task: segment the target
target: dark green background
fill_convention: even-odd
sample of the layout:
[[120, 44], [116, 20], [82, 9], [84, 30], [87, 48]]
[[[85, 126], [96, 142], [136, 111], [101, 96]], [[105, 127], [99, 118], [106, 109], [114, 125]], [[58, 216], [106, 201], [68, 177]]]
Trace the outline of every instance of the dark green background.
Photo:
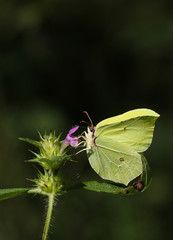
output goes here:
[[[173, 212], [172, 208], [173, 156], [172, 150], [173, 118], [173, 2], [163, 0], [143, 1], [113, 0], [74, 1], [66, 0], [46, 0], [34, 1], [0, 0], [0, 7], [0, 174], [0, 188], [23, 187], [32, 185], [26, 178], [32, 179], [37, 174], [32, 165], [24, 162], [31, 157], [31, 153], [27, 152], [28, 145], [18, 140], [19, 136], [38, 139], [37, 128], [42, 132], [56, 129], [57, 135], [63, 130], [64, 136], [69, 130], [73, 126], [86, 118], [81, 111], [87, 110], [95, 123], [107, 118], [135, 108], [144, 107], [153, 109], [161, 115], [157, 123], [153, 142], [146, 155], [152, 170], [153, 180], [149, 189], [142, 194], [135, 196], [119, 196], [87, 191], [75, 191], [58, 200], [50, 235], [50, 239], [74, 240], [78, 239], [91, 240], [101, 240], [106, 239], [115, 240], [161, 240], [170, 238], [172, 234], [172, 224]], [[41, 238], [45, 214], [45, 198], [29, 195], [24, 196], [0, 202], [0, 240], [36, 240]], [[93, 179], [97, 176], [89, 166], [85, 154], [81, 154], [77, 163], [68, 164], [73, 177], [88, 176]]]

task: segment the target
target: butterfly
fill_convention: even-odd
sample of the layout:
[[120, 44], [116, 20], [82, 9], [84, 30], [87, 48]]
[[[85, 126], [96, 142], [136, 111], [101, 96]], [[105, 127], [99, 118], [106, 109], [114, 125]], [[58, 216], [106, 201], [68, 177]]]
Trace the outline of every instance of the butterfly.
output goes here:
[[86, 113], [91, 123], [86, 132], [84, 137], [87, 154], [89, 162], [91, 166], [98, 175], [103, 179], [126, 185], [131, 181], [141, 175], [143, 170], [142, 161], [142, 155], [148, 148], [152, 142], [154, 129], [156, 120], [160, 115], [154, 111], [149, 109], [142, 108], [129, 111], [120, 115], [108, 118], [100, 122], [95, 126], [93, 125], [92, 121], [87, 112]]

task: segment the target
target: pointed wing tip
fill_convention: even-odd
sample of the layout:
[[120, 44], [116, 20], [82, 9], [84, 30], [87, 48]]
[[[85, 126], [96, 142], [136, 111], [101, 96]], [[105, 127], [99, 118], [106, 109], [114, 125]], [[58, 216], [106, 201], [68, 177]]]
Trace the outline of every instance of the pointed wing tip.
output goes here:
[[147, 112], [150, 116], [159, 117], [161, 116], [158, 114], [158, 113], [151, 109], [147, 108], [138, 108], [140, 109], [135, 109], [127, 112], [139, 112], [143, 113], [142, 116], [143, 114], [147, 116]]

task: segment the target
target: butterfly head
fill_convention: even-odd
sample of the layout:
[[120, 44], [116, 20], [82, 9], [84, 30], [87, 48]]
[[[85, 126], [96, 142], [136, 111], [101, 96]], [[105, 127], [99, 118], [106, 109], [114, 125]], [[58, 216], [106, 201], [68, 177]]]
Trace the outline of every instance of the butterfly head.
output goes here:
[[86, 123], [88, 125], [87, 130], [87, 132], [85, 132], [86, 146], [88, 150], [92, 148], [90, 147], [94, 146], [92, 145], [97, 146], [95, 142], [96, 136], [94, 135], [95, 131], [95, 128], [91, 119], [87, 111], [82, 112], [85, 114], [86, 114], [89, 120], [89, 122], [83, 121], [82, 122]]

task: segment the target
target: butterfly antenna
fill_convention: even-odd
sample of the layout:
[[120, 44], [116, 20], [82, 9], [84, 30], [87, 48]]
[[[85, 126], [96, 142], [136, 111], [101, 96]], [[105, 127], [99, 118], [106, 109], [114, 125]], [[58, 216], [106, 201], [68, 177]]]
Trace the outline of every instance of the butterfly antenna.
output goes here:
[[89, 127], [90, 125], [91, 124], [87, 122], [82, 120], [81, 122], [80, 120], [80, 123], [84, 123], [88, 125]]
[[93, 123], [87, 111], [83, 111], [84, 114], [86, 114], [91, 124], [92, 127], [93, 125]]

